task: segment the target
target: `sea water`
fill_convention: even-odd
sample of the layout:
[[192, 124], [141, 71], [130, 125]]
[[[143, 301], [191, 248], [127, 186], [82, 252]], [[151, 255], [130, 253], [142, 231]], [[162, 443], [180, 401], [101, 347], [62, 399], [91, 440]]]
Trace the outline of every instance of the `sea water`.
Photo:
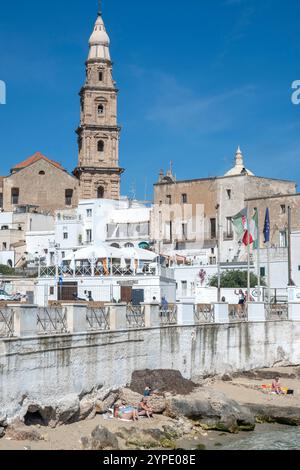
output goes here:
[[285, 429], [280, 430], [271, 430], [267, 432], [263, 433], [258, 433], [235, 441], [228, 444], [223, 445], [220, 449], [225, 450], [300, 450], [300, 427], [290, 427]]

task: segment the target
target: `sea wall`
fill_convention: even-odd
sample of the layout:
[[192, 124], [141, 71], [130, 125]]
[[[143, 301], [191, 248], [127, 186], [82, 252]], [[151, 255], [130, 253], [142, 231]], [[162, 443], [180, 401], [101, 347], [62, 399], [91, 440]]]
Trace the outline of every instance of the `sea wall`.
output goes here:
[[178, 370], [187, 378], [197, 380], [200, 376], [248, 370], [255, 368], [269, 367], [275, 364], [300, 364], [300, 321], [241, 322], [226, 324], [216, 324], [177, 326], [179, 325], [125, 330], [12, 338], [0, 339], [0, 411], [10, 417], [17, 416], [25, 399], [35, 402], [50, 403], [71, 394], [82, 395], [88, 393], [95, 387], [117, 388], [130, 383], [132, 371], [147, 369], [171, 369]]

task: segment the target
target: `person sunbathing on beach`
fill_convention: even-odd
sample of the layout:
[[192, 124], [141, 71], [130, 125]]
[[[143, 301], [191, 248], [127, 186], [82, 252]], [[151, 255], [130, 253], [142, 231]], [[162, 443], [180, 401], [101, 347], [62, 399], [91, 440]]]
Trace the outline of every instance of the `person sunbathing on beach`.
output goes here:
[[121, 406], [115, 406], [114, 409], [114, 417], [120, 419], [128, 421], [137, 421], [138, 419], [138, 412], [135, 407], [129, 406], [125, 406], [119, 407]]
[[272, 392], [275, 392], [277, 394], [284, 394], [284, 393], [281, 387], [280, 381], [280, 377], [278, 376], [276, 377], [275, 377], [272, 383]]
[[138, 415], [141, 416], [146, 416], [149, 418], [153, 417], [153, 412], [152, 408], [148, 405], [148, 402], [147, 397], [143, 397], [138, 407]]

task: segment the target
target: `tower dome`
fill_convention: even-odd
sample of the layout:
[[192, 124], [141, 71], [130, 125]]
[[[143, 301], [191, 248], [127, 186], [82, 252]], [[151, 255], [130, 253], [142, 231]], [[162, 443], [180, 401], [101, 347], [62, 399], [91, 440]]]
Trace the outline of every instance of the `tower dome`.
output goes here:
[[99, 14], [96, 21], [93, 32], [89, 40], [90, 51], [89, 52], [88, 60], [94, 60], [96, 59], [101, 60], [110, 61], [110, 51], [109, 53], [110, 40], [105, 28], [104, 22], [102, 18], [101, 14]]
[[235, 166], [225, 174], [225, 176], [229, 176], [244, 175], [254, 176], [254, 174], [249, 170], [245, 168], [243, 155], [241, 150], [240, 147], [237, 148], [235, 159]]

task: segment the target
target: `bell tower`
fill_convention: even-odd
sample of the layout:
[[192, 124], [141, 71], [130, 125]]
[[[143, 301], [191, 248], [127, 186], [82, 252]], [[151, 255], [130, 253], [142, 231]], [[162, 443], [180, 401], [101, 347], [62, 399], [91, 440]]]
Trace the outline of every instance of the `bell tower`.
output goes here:
[[124, 170], [119, 167], [119, 148], [120, 128], [117, 123], [117, 99], [118, 91], [112, 75], [112, 65], [109, 48], [110, 40], [105, 28], [100, 8], [93, 32], [89, 41], [89, 54], [86, 63], [86, 81], [80, 92], [81, 109], [80, 114], [80, 126], [77, 130], [79, 152], [78, 165], [73, 173], [80, 181], [80, 199], [86, 199], [104, 198], [116, 200], [120, 198], [120, 177]]

